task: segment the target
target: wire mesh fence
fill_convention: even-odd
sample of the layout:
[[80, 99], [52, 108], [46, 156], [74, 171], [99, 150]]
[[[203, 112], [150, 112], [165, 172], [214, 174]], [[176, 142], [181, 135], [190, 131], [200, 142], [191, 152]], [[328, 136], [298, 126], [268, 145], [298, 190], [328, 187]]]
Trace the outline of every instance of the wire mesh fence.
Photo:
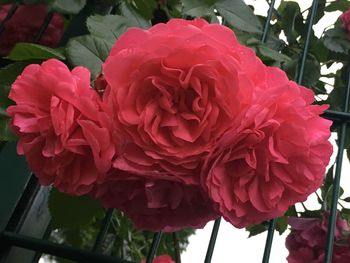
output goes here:
[[[0, 251], [3, 255], [2, 260], [6, 261], [6, 254], [11, 247], [19, 247], [34, 251], [36, 253], [31, 262], [38, 262], [39, 258], [42, 253], [50, 254], [54, 256], [61, 257], [79, 262], [94, 262], [105, 263], [112, 262], [117, 263], [130, 262], [119, 258], [104, 255], [99, 253], [102, 243], [105, 238], [112, 219], [113, 209], [106, 210], [104, 219], [99, 231], [92, 249], [89, 251], [54, 243], [44, 239], [48, 237], [47, 232], [44, 238], [36, 238], [18, 233], [18, 225], [20, 225], [24, 215], [30, 208], [31, 202], [39, 192], [39, 187], [36, 180], [32, 177], [28, 176], [20, 188], [21, 198], [14, 199], [13, 204], [17, 204], [6, 210], [7, 216], [3, 215], [3, 220], [0, 235]], [[332, 256], [337, 209], [337, 203], [339, 194], [343, 155], [345, 147], [347, 126], [350, 119], [349, 109], [350, 91], [350, 74], [348, 74], [348, 81], [346, 91], [344, 95], [345, 101], [342, 111], [327, 110], [324, 114], [325, 118], [332, 120], [338, 124], [340, 128], [339, 146], [337, 156], [333, 190], [327, 236], [324, 262], [328, 263], [332, 262]], [[308, 16], [308, 23], [303, 50], [301, 54], [295, 81], [300, 84], [303, 80], [308, 52], [318, 7], [319, 1], [314, 0]], [[14, 152], [15, 145], [10, 143], [2, 144], [0, 156], [1, 167], [4, 167], [9, 162], [18, 167], [25, 166], [23, 160], [16, 161], [16, 156]], [[84, 33], [84, 30], [76, 30], [77, 25], [79, 28], [79, 21], [82, 21], [95, 10], [89, 6], [88, 11], [80, 13], [73, 21], [70, 26], [66, 31], [61, 41], [62, 46], [71, 36]], [[276, 225], [276, 219], [269, 221], [267, 237], [262, 262], [269, 263], [270, 253], [273, 248], [273, 237]], [[218, 233], [221, 219], [220, 218], [215, 221], [204, 261], [206, 263], [210, 263], [215, 247], [215, 243]], [[269, 8], [266, 16], [267, 18], [261, 36], [261, 41], [266, 42], [269, 37], [269, 32], [272, 16], [275, 9], [275, 0], [269, 2]], [[156, 254], [159, 243], [163, 234], [159, 232], [154, 234], [146, 262], [151, 263]], [[39, 43], [52, 18], [53, 13], [49, 12], [39, 30], [33, 39], [32, 43]], [[15, 14], [18, 4], [14, 4], [4, 20], [0, 24], [0, 35], [4, 28], [4, 23]], [[9, 166], [5, 173], [24, 173], [31, 174], [25, 168], [17, 170], [14, 166]], [[112, 6], [107, 6], [100, 7], [100, 12], [105, 14], [112, 11]], [[11, 196], [11, 191], [16, 191], [10, 189], [7, 195]], [[12, 150], [12, 155], [8, 152]], [[202, 260], [198, 258], [198, 263]]]

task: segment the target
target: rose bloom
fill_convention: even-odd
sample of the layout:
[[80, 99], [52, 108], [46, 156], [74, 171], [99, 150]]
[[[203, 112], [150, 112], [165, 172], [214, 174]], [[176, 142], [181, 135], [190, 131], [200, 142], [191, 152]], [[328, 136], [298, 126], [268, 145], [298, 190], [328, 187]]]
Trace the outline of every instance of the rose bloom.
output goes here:
[[[4, 23], [4, 29], [0, 34], [0, 54], [7, 55], [17, 42], [33, 42], [34, 39], [43, 23], [45, 18], [48, 13], [47, 7], [43, 5], [20, 5], [11, 18]], [[63, 18], [59, 14], [54, 14], [39, 42], [39, 44], [51, 47], [56, 47], [58, 44], [63, 34], [64, 26]], [[8, 4], [0, 7], [0, 22], [4, 21], [12, 5]]]
[[195, 185], [186, 185], [182, 183], [165, 179], [152, 179], [142, 176], [142, 172], [132, 174], [127, 172], [116, 170], [112, 174], [108, 174], [102, 184], [98, 187], [98, 191], [94, 192], [94, 197], [102, 200], [104, 207], [109, 208], [117, 208], [128, 215], [134, 224], [135, 228], [141, 230], [171, 232], [179, 230], [186, 227], [193, 228], [203, 228], [207, 222], [218, 217], [217, 212], [213, 211], [211, 203], [205, 192], [199, 187]]
[[341, 15], [340, 18], [341, 23], [343, 28], [350, 34], [350, 9], [349, 9]]
[[289, 206], [297, 202], [306, 200], [307, 196], [319, 188], [323, 181], [324, 173], [332, 152], [332, 147], [329, 141], [331, 122], [318, 116], [328, 107], [324, 106], [310, 105], [314, 100], [313, 92], [288, 80], [284, 72], [276, 68], [263, 66], [253, 67], [260, 64], [258, 57], [250, 59], [250, 70], [254, 71], [258, 82], [263, 84], [256, 86], [254, 97], [248, 110], [241, 115], [236, 117], [236, 125], [223, 136], [213, 151], [202, 174], [202, 182], [213, 202], [225, 219], [237, 227], [243, 227], [283, 215]]
[[[202, 227], [208, 220], [218, 217], [206, 196], [202, 197], [202, 190], [200, 184], [200, 173], [206, 157], [226, 131], [231, 127], [237, 117], [246, 109], [250, 102], [254, 85], [249, 85], [252, 77], [247, 66], [242, 65], [241, 60], [246, 56], [255, 56], [251, 50], [245, 49], [239, 44], [232, 30], [220, 25], [209, 24], [203, 19], [188, 21], [180, 19], [174, 19], [165, 24], [158, 24], [147, 30], [132, 28], [120, 37], [113, 47], [109, 56], [103, 66], [103, 73], [107, 85], [104, 99], [114, 113], [113, 120], [118, 152], [118, 156], [113, 165], [117, 171], [123, 171], [133, 178], [139, 178], [138, 188], [148, 196], [148, 200], [136, 205], [127, 205], [135, 202], [139, 195], [127, 193], [123, 195], [109, 181], [118, 180], [118, 172], [101, 185], [102, 190], [98, 195], [104, 205], [121, 209], [131, 217], [142, 211], [146, 211], [139, 216], [141, 222], [133, 221], [136, 225], [146, 229], [165, 229], [170, 232], [185, 226]], [[174, 184], [178, 190], [169, 196], [150, 191], [163, 192]], [[205, 209], [187, 216], [188, 211], [183, 208]], [[149, 196], [157, 197], [157, 207], [154, 207], [154, 201], [150, 201]], [[125, 196], [126, 200], [116, 200], [116, 195]], [[172, 226], [157, 222], [175, 222]], [[176, 227], [175, 218], [182, 218]], [[167, 212], [159, 213], [160, 209]], [[149, 182], [153, 187], [148, 187]]]
[[[153, 263], [175, 263], [169, 255], [160, 255], [162, 256], [158, 256], [154, 258]], [[139, 263], [146, 263], [146, 260], [143, 260]]]
[[33, 64], [26, 67], [22, 73], [13, 84], [9, 96], [16, 104], [8, 108], [7, 112], [12, 118], [12, 128], [19, 137], [17, 148], [18, 153], [25, 155], [30, 167], [38, 178], [41, 184], [46, 185], [52, 184], [61, 191], [77, 195], [85, 194], [91, 190], [95, 182], [103, 179], [106, 173], [110, 169], [113, 156], [115, 152], [110, 133], [111, 127], [111, 120], [98, 95], [90, 86], [90, 73], [86, 68], [78, 67], [70, 71], [65, 64], [57, 60], [53, 59], [45, 62], [41, 65]]
[[[321, 218], [289, 218], [288, 222], [291, 226], [291, 232], [286, 239], [286, 246], [289, 251], [287, 259], [289, 263], [302, 263], [306, 262], [315, 263], [320, 263], [324, 262], [324, 254], [328, 224], [328, 220], [326, 214]], [[332, 261], [334, 263], [345, 263], [350, 262], [350, 250], [349, 227], [347, 222], [338, 216], [337, 218], [334, 238], [335, 238]]]

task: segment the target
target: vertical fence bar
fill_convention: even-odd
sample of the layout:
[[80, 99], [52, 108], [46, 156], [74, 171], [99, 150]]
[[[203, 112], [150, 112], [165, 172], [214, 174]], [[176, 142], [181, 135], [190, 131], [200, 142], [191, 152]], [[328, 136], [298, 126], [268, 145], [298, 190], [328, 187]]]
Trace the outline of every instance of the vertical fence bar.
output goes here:
[[9, 11], [7, 15], [2, 22], [1, 20], [0, 23], [0, 35], [1, 33], [4, 29], [4, 25], [7, 20], [8, 20], [13, 16], [17, 9], [18, 5], [18, 3], [16, 3], [12, 5], [10, 10]]
[[53, 13], [51, 10], [46, 16], [38, 32], [35, 36], [33, 40], [33, 43], [39, 43], [48, 26], [50, 22], [53, 17]]
[[[327, 239], [326, 243], [324, 263], [331, 263], [332, 259], [334, 240], [334, 234], [336, 222], [337, 212], [337, 207], [339, 194], [341, 173], [343, 155], [346, 138], [347, 123], [343, 122], [341, 126], [340, 137], [340, 141], [337, 155], [335, 176], [334, 176], [332, 197], [331, 204], [330, 215], [328, 225]], [[346, 94], [345, 100], [344, 111], [345, 112], [349, 111], [350, 89], [350, 65], [348, 68], [348, 78]]]
[[262, 42], [265, 43], [267, 39], [268, 33], [270, 28], [270, 24], [274, 8], [275, 2], [275, 0], [271, 0], [270, 6], [268, 10], [268, 15], [267, 13], [266, 21], [264, 26], [263, 33], [261, 39]]
[[104, 240], [109, 228], [109, 226], [111, 222], [114, 211], [114, 209], [108, 209], [103, 220], [101, 227], [98, 234], [92, 250], [94, 251], [98, 251], [100, 248], [102, 244], [103, 240]]
[[[274, 233], [276, 223], [276, 219], [272, 219], [269, 223], [269, 225], [266, 242], [265, 241], [265, 246], [262, 263], [268, 263], [269, 261], [272, 245], [272, 244]], [[261, 35], [261, 40], [264, 44], [267, 41], [268, 33], [271, 25], [270, 24], [275, 3], [275, 0], [271, 0], [270, 6], [268, 10], [268, 12], [265, 23], [262, 36]]]
[[204, 262], [205, 263], [210, 263], [212, 258], [213, 253], [215, 246], [216, 241], [219, 229], [221, 220], [221, 218], [219, 218], [215, 220], [213, 228], [210, 239], [208, 246], [208, 247], [206, 255]]
[[269, 261], [270, 255], [273, 239], [277, 219], [274, 219], [269, 222], [268, 232], [266, 241], [265, 246], [262, 263], [268, 263]]
[[309, 48], [311, 37], [313, 30], [312, 26], [313, 26], [316, 15], [318, 3], [318, 0], [313, 0], [311, 8], [311, 11], [308, 16], [308, 25], [307, 32], [305, 40], [305, 42], [301, 58], [298, 69], [297, 77], [296, 78], [296, 83], [301, 84], [303, 77], [305, 68], [306, 60]]
[[156, 233], [155, 233], [153, 238], [150, 250], [147, 257], [146, 263], [152, 263], [157, 251], [159, 244], [161, 240], [162, 232], [158, 232]]

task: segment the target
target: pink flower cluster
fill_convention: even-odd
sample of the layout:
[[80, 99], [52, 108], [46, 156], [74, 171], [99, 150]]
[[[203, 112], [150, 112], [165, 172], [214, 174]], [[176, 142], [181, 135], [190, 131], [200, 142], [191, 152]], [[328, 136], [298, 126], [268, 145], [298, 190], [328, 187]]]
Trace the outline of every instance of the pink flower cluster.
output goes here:
[[[10, 20], [4, 21], [11, 9], [11, 4], [0, 6], [0, 22], [3, 22], [4, 28], [0, 35], [0, 54], [5, 55], [9, 53], [16, 43], [23, 42], [32, 42], [38, 33], [40, 28], [44, 22], [45, 18], [48, 13], [47, 7], [43, 5], [19, 5]], [[64, 26], [63, 18], [59, 14], [54, 14], [41, 38], [39, 44], [51, 47], [56, 47], [63, 34]]]
[[[291, 231], [286, 240], [286, 246], [289, 251], [287, 259], [289, 263], [302, 263], [306, 262], [313, 263], [320, 263], [324, 262], [324, 256], [328, 222], [327, 215], [325, 215], [321, 218], [289, 218], [289, 223], [291, 227]], [[335, 243], [334, 245], [332, 263], [345, 263], [350, 262], [350, 245], [349, 226], [347, 222], [338, 216], [337, 218], [334, 239], [335, 237]]]
[[12, 86], [10, 98], [17, 103], [7, 110], [13, 120], [12, 124], [20, 139], [18, 146], [19, 153], [24, 154], [33, 170], [43, 184], [54, 184], [59, 190], [73, 194], [90, 194], [105, 206], [119, 209], [128, 215], [138, 229], [173, 231], [186, 227], [202, 227], [210, 220], [222, 216], [238, 228], [282, 215], [292, 204], [304, 200], [321, 185], [325, 169], [333, 149], [328, 141], [331, 122], [318, 116], [328, 107], [313, 105], [313, 92], [289, 80], [284, 72], [277, 68], [265, 66], [250, 48], [240, 45], [231, 29], [217, 24], [208, 24], [203, 18], [192, 21], [174, 19], [166, 24], [158, 24], [147, 30], [135, 28], [129, 29], [114, 45], [95, 84], [100, 96], [89, 86], [89, 74], [83, 68], [77, 68], [70, 72], [63, 63], [51, 59], [41, 65], [30, 65]]
[[343, 13], [340, 17], [341, 24], [343, 28], [347, 31], [348, 34], [350, 34], [350, 9], [347, 10], [347, 11]]
[[[169, 255], [162, 255], [160, 256], [156, 256], [158, 257], [154, 258], [153, 263], [175, 263]], [[146, 263], [146, 261], [144, 260], [142, 260], [141, 263]]]

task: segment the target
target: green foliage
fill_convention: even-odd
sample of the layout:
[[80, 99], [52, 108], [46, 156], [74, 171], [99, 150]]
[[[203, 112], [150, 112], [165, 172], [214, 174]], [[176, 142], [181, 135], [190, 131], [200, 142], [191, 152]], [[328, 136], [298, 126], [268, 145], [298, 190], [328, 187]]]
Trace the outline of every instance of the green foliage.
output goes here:
[[54, 0], [51, 5], [51, 8], [55, 11], [64, 14], [75, 14], [79, 13], [86, 4], [86, 0]]
[[40, 60], [46, 60], [52, 58], [63, 60], [65, 60], [65, 57], [63, 53], [59, 50], [36, 44], [28, 43], [17, 43], [16, 45], [11, 51], [7, 58], [14, 61], [21, 61], [37, 59]]
[[262, 27], [257, 17], [253, 13], [253, 12], [243, 1], [239, 0], [208, 0], [204, 1], [198, 0], [184, 0], [183, 2], [184, 8], [183, 12], [187, 15], [194, 17], [205, 17], [209, 18], [216, 15], [214, 9], [218, 12], [221, 17], [230, 25], [240, 30], [253, 33], [261, 33]]
[[330, 12], [335, 11], [339, 11], [337, 10], [344, 12], [350, 8], [350, 2], [347, 0], [338, 0], [331, 2], [325, 9], [325, 11]]
[[54, 229], [59, 228], [75, 228], [86, 225], [93, 220], [94, 217], [102, 215], [103, 211], [101, 207], [98, 202], [94, 201], [87, 196], [71, 196], [60, 192], [53, 188], [50, 193], [49, 200], [49, 206], [50, 212], [52, 216], [52, 225]]
[[91, 72], [92, 78], [95, 78], [100, 72], [102, 63], [104, 62], [108, 55], [112, 45], [111, 43], [101, 38], [96, 37], [91, 35], [84, 35], [86, 36], [81, 36], [70, 39], [66, 46], [66, 50], [68, 61], [72, 66], [77, 66], [79, 65], [87, 67]]
[[338, 27], [334, 28], [333, 28], [326, 31], [322, 39], [323, 43], [330, 51], [339, 53], [348, 54], [348, 53], [350, 49], [350, 42], [344, 30]]

